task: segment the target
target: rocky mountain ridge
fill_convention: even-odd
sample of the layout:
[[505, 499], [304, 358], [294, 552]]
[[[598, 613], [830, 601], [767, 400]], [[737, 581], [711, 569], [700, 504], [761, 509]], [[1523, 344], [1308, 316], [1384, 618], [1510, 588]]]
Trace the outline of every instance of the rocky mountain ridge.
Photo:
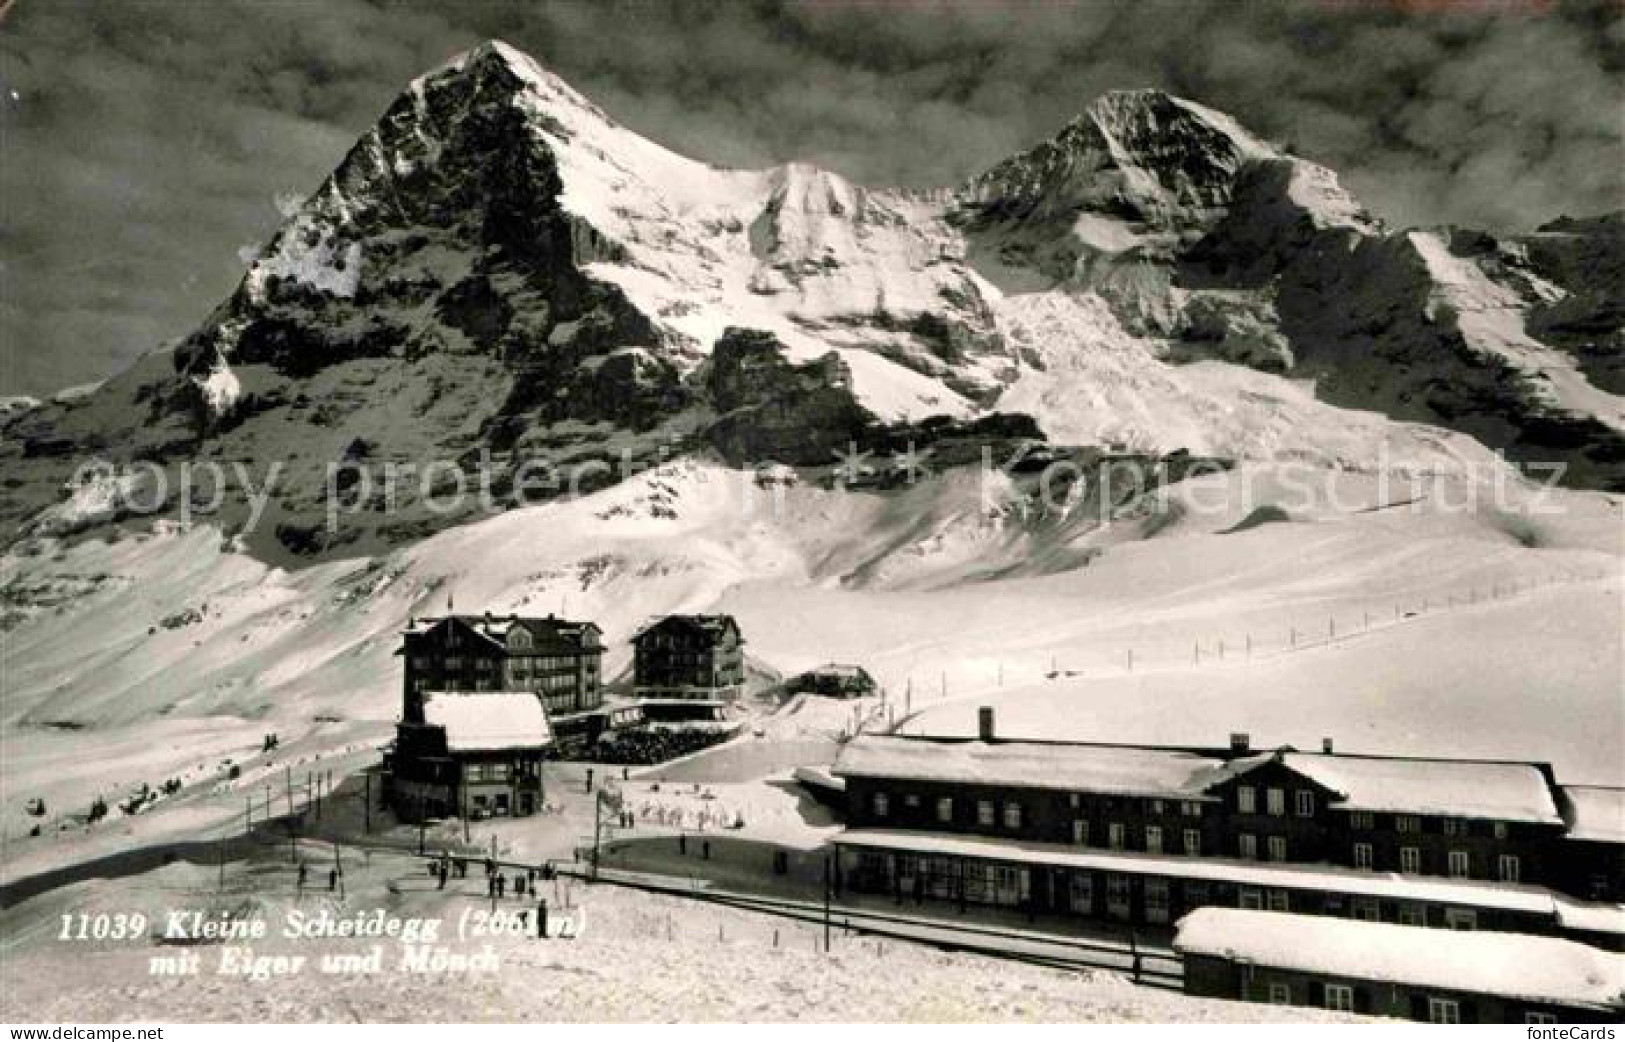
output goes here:
[[[1557, 222], [1530, 236], [1384, 229], [1325, 169], [1259, 140], [1229, 117], [1159, 91], [1112, 92], [1051, 139], [950, 191], [920, 193], [865, 188], [802, 163], [760, 171], [721, 170], [674, 154], [632, 133], [519, 51], [491, 42], [414, 81], [268, 244], [234, 293], [191, 335], [84, 396], [9, 412], [3, 422], [9, 472], [0, 521], [24, 531], [77, 465], [89, 459], [284, 463], [268, 526], [285, 552], [342, 554], [409, 540], [467, 517], [426, 511], [427, 485], [369, 513], [343, 540], [311, 539], [313, 522], [332, 502], [325, 466], [336, 459], [421, 461], [495, 459], [502, 469], [539, 456], [561, 465], [715, 452], [732, 462], [814, 464], [873, 429], [939, 415], [966, 421], [993, 411], [1028, 413], [1051, 438], [1077, 443], [1366, 469], [1394, 461], [1438, 467], [1488, 461], [1490, 448], [1516, 459], [1563, 461], [1571, 485], [1625, 488], [1625, 406], [1619, 396], [1621, 216]], [[227, 531], [242, 523], [242, 503], [220, 507]]]

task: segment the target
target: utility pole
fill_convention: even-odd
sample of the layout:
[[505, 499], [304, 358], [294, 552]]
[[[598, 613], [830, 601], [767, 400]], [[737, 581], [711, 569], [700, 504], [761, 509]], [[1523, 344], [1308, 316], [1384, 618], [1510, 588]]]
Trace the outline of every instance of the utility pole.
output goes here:
[[832, 869], [830, 855], [826, 854], [824, 861], [824, 946], [825, 954], [829, 954], [831, 939], [831, 903]]
[[593, 851], [591, 869], [591, 878], [593, 882], [597, 882], [598, 878], [602, 824], [602, 792], [594, 796], [594, 805], [595, 811], [594, 818]]
[[298, 864], [297, 827], [297, 818], [294, 811], [291, 765], [285, 765], [285, 775], [289, 813], [288, 818], [288, 830], [290, 842], [290, 855], [294, 863]]
[[363, 773], [364, 781], [364, 832], [370, 833], [370, 813], [371, 807], [370, 784], [371, 774], [370, 770]]

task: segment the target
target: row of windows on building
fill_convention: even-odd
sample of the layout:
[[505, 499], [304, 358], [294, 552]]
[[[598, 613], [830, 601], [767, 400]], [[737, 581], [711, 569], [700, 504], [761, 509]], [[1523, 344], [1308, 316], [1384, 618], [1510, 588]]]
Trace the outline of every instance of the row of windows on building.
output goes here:
[[719, 649], [714, 651], [680, 651], [658, 655], [658, 661], [663, 664], [676, 665], [705, 665], [713, 663], [726, 663], [730, 657], [727, 651]]
[[[454, 655], [439, 660], [426, 656], [413, 657], [412, 664], [415, 669], [429, 670], [458, 671], [468, 668], [476, 672], [495, 672], [498, 660], [492, 658], [476, 657], [466, 658]], [[551, 655], [547, 656], [512, 656], [506, 659], [517, 673], [576, 669], [582, 657], [573, 655]], [[589, 659], [587, 664], [589, 671], [596, 669], [596, 661]]]
[[[1427, 996], [1426, 1001], [1427, 1018], [1430, 1023], [1451, 1025], [1462, 1023], [1462, 1006], [1459, 999], [1443, 996]], [[1327, 983], [1320, 986], [1323, 1007], [1329, 1010], [1351, 1012], [1356, 1011], [1354, 986], [1345, 984]], [[1303, 1004], [1295, 1002], [1290, 984], [1277, 981], [1268, 985], [1268, 1002], [1277, 1005]], [[1545, 1025], [1560, 1023], [1556, 1013], [1541, 1011], [1526, 1011], [1523, 1023], [1530, 1025]]]
[[[1476, 825], [1464, 819], [1446, 817], [1438, 819], [1438, 833], [1448, 837], [1467, 837], [1474, 833]], [[1393, 819], [1393, 830], [1400, 833], [1420, 834], [1426, 831], [1424, 817], [1411, 814], [1394, 814]], [[1368, 811], [1352, 811], [1349, 816], [1349, 827], [1355, 831], [1374, 831], [1376, 827], [1376, 815]], [[1508, 826], [1506, 822], [1496, 821], [1488, 823], [1490, 833], [1497, 840], [1508, 839]]]
[[463, 765], [464, 780], [469, 783], [490, 782], [505, 782], [511, 779], [524, 780], [535, 777], [534, 772], [523, 767], [516, 767], [504, 762], [468, 763]]
[[[955, 897], [961, 884], [967, 900], [1018, 906], [1031, 896], [1031, 870], [1025, 867], [980, 860], [956, 860], [945, 856], [898, 855], [896, 860], [897, 886], [916, 880], [922, 892], [941, 897]], [[1145, 919], [1156, 924], [1170, 921], [1172, 905], [1172, 880], [1145, 875], [1139, 885]], [[1136, 881], [1127, 874], [1106, 872], [1103, 876], [1104, 912], [1112, 918], [1131, 919]], [[1294, 912], [1291, 891], [1281, 888], [1242, 886], [1237, 888], [1237, 904], [1241, 909]], [[1072, 911], [1087, 915], [1095, 914], [1096, 872], [1072, 870], [1068, 872], [1067, 898]], [[1446, 929], [1471, 931], [1477, 928], [1477, 912], [1469, 907], [1444, 907], [1441, 926]], [[1377, 897], [1353, 896], [1348, 900], [1351, 918], [1372, 922], [1383, 921], [1381, 903]], [[860, 857], [860, 869], [875, 879], [890, 879], [893, 865], [888, 854], [867, 850]], [[1423, 927], [1430, 926], [1425, 905], [1402, 901], [1397, 908], [1398, 924]], [[1183, 880], [1183, 896], [1187, 906], [1203, 905], [1211, 899], [1207, 882], [1197, 880]]]
[[[1461, 1024], [1461, 1008], [1459, 1000], [1431, 995], [1428, 1000], [1428, 1022], [1439, 1024]], [[1323, 1007], [1329, 1010], [1347, 1012], [1355, 1012], [1355, 994], [1353, 985], [1328, 983], [1323, 986]], [[1269, 1002], [1278, 1005], [1294, 1005], [1289, 984], [1282, 982], [1272, 982], [1269, 986]], [[1531, 1013], [1526, 1020], [1527, 1023], [1556, 1023], [1555, 1019], [1533, 1019], [1547, 1017], [1547, 1014]]]
[[[1273, 816], [1287, 816], [1288, 790], [1271, 786], [1264, 790], [1264, 813]], [[1294, 814], [1299, 817], [1312, 818], [1316, 811], [1316, 795], [1313, 790], [1300, 789], [1291, 791]], [[1474, 824], [1464, 819], [1446, 817], [1439, 819], [1439, 832], [1448, 837], [1464, 837], [1474, 833]], [[1254, 814], [1259, 813], [1258, 788], [1243, 785], [1236, 788], [1237, 809], [1239, 813]], [[1421, 833], [1425, 831], [1423, 817], [1412, 814], [1394, 814], [1394, 831], [1402, 833]], [[1349, 816], [1349, 828], [1358, 831], [1373, 831], [1377, 827], [1376, 816], [1372, 811], [1350, 811]], [[1495, 839], [1507, 839], [1507, 826], [1505, 822], [1493, 822], [1488, 824]]]
[[[1436, 870], [1430, 872], [1420, 848], [1406, 846], [1399, 849], [1399, 872], [1410, 875], [1439, 874]], [[1470, 878], [1474, 875], [1470, 852], [1463, 850], [1451, 850], [1446, 852], [1444, 874], [1455, 878]], [[1510, 854], [1498, 854], [1495, 858], [1495, 878], [1503, 882], [1519, 883], [1522, 877], [1520, 856]], [[1359, 842], [1353, 845], [1353, 863], [1357, 869], [1375, 870], [1373, 845], [1369, 843]]]
[[[1147, 798], [1143, 803], [1146, 813], [1153, 816], [1165, 815], [1175, 804], [1183, 817], [1202, 817], [1203, 802], [1190, 800], [1174, 801]], [[1265, 813], [1271, 816], [1286, 816], [1288, 790], [1273, 787], [1263, 790]], [[1446, 817], [1439, 819], [1439, 832], [1446, 837], [1464, 837], [1474, 834], [1474, 824], [1464, 819]], [[1316, 797], [1314, 790], [1291, 791], [1295, 816], [1309, 818], [1315, 815]], [[1423, 817], [1411, 814], [1394, 814], [1393, 819], [1394, 832], [1419, 834], [1425, 831]], [[1239, 786], [1237, 790], [1237, 808], [1239, 813], [1258, 814], [1258, 790], [1250, 786]], [[1351, 811], [1349, 815], [1349, 827], [1355, 831], [1375, 831], [1376, 815], [1369, 811]], [[998, 819], [991, 800], [982, 800], [978, 803], [978, 825], [994, 825]], [[1007, 801], [1002, 815], [1006, 827], [1019, 827], [1022, 813], [1019, 802]], [[953, 799], [946, 797], [937, 799], [937, 819], [945, 824], [953, 821]], [[1495, 839], [1504, 840], [1509, 835], [1506, 822], [1486, 823]], [[1075, 809], [1083, 804], [1080, 794], [1072, 793], [1069, 804]], [[910, 807], [918, 806], [918, 796], [909, 795], [906, 799]], [[877, 816], [885, 816], [885, 811], [876, 809]], [[877, 799], [883, 802], [886, 794], [878, 794]]]
[[[539, 693], [558, 691], [573, 692], [579, 680], [573, 675], [556, 675], [558, 676], [517, 677]], [[467, 689], [474, 692], [493, 692], [501, 690], [506, 686], [496, 678], [478, 677], [471, 681]], [[431, 678], [419, 677], [412, 680], [412, 690], [417, 693], [426, 693], [441, 685]]]
[[[1008, 800], [1001, 805], [992, 800], [979, 800], [975, 803], [978, 826], [1017, 830], [1023, 826], [1024, 810], [1020, 801]], [[1461, 879], [1473, 876], [1471, 855], [1467, 850], [1450, 850], [1446, 857], [1443, 874]], [[1502, 882], [1521, 882], [1521, 861], [1517, 855], [1499, 854], [1495, 861], [1495, 877]], [[1149, 825], [1143, 827], [1143, 849], [1147, 854], [1171, 853], [1163, 826]], [[1420, 847], [1400, 847], [1399, 870], [1402, 874], [1428, 874]], [[1263, 851], [1268, 861], [1285, 862], [1289, 860], [1288, 838], [1280, 835], [1266, 836]], [[1203, 856], [1202, 832], [1195, 828], [1181, 829], [1179, 851], [1189, 857]], [[1106, 824], [1105, 848], [1116, 851], [1127, 850], [1128, 827], [1119, 821]], [[1244, 832], [1237, 835], [1237, 856], [1249, 860], [1261, 860], [1260, 836]], [[1091, 834], [1091, 822], [1082, 819], [1071, 822], [1072, 842], [1080, 846], [1098, 845], [1098, 836]], [[1373, 844], [1359, 841], [1353, 845], [1353, 862], [1356, 868], [1375, 871]], [[945, 824], [954, 822], [955, 806], [951, 796], [936, 799], [936, 819]], [[883, 792], [873, 794], [872, 808], [876, 818], [885, 818], [891, 813], [890, 796]], [[918, 808], [919, 796], [911, 794], [904, 797], [906, 807]], [[1184, 804], [1191, 816], [1200, 816], [1200, 802]], [[1420, 830], [1412, 828], [1399, 831], [1413, 833]], [[1313, 793], [1299, 792], [1312, 798]]]

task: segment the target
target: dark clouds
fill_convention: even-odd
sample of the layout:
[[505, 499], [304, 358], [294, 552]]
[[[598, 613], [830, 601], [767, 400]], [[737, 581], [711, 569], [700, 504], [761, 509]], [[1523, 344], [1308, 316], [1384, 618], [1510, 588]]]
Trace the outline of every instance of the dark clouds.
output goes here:
[[311, 190], [409, 78], [481, 39], [497, 35], [532, 53], [630, 126], [674, 148], [724, 164], [756, 165], [805, 158], [870, 184], [951, 184], [1051, 133], [1104, 89], [1158, 85], [1228, 111], [1258, 132], [1338, 169], [1366, 203], [1398, 223], [1457, 223], [1522, 229], [1560, 214], [1621, 208], [1625, 35], [1618, 4], [1572, 7], [1531, 0], [1325, 0], [1319, 3], [1094, 3], [890, 0], [850, 3], [434, 3], [427, 0], [265, 0], [246, 2], [21, 0], [0, 26], [0, 394], [41, 391], [106, 374], [153, 345], [186, 332], [233, 286], [243, 267], [237, 253], [275, 227], [277, 195]]

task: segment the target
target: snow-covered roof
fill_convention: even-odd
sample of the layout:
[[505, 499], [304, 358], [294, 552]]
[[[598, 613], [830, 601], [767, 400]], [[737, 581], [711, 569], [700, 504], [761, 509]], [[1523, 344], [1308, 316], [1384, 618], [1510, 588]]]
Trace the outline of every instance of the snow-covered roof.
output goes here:
[[836, 663], [830, 662], [813, 668], [806, 671], [805, 676], [828, 675], [854, 679], [868, 676], [867, 671], [860, 665]]
[[1562, 824], [1546, 775], [1533, 764], [1436, 759], [1410, 759], [1285, 752], [1282, 761], [1289, 768], [1342, 795], [1340, 809], [1554, 824]]
[[1625, 788], [1594, 786], [1568, 785], [1562, 787], [1564, 820], [1568, 823], [1567, 839], [1613, 843], [1625, 843]]
[[1475, 931], [1449, 931], [1321, 916], [1203, 907], [1181, 919], [1174, 945], [1180, 953], [1216, 956], [1264, 966], [1359, 980], [1406, 983], [1411, 985], [1593, 1009], [1619, 1009], [1625, 1002], [1625, 956], [1559, 938]]
[[1223, 763], [1188, 752], [1129, 747], [1002, 741], [993, 743], [931, 740], [890, 736], [860, 736], [844, 746], [832, 770], [836, 775], [890, 778], [928, 782], [968, 783], [1184, 799], [1210, 799], [1201, 793], [1204, 778]]
[[495, 751], [541, 747], [552, 743], [552, 732], [540, 698], [533, 692], [436, 692], [425, 695], [424, 710], [426, 724], [444, 728], [448, 750], [454, 752]]
[[502, 616], [488, 615], [453, 615], [412, 619], [402, 634], [410, 636], [422, 635], [449, 621], [455, 621], [498, 648], [506, 648], [509, 635], [517, 627], [522, 627], [541, 640], [553, 639], [568, 645], [583, 647], [597, 646], [594, 637], [602, 631], [593, 622], [562, 619], [552, 615], [546, 617], [509, 615]]
[[630, 638], [634, 643], [653, 631], [665, 629], [686, 630], [714, 640], [721, 640], [730, 629], [738, 636], [740, 632], [737, 623], [731, 615], [721, 614], [672, 614], [650, 620]]
[[834, 837], [837, 845], [1076, 868], [1294, 890], [1310, 890], [1365, 897], [1420, 901], [1556, 916], [1553, 894], [1545, 889], [1529, 885], [1375, 872], [1332, 866], [1154, 855], [1021, 840], [984, 838], [973, 835], [906, 830], [849, 829]]

